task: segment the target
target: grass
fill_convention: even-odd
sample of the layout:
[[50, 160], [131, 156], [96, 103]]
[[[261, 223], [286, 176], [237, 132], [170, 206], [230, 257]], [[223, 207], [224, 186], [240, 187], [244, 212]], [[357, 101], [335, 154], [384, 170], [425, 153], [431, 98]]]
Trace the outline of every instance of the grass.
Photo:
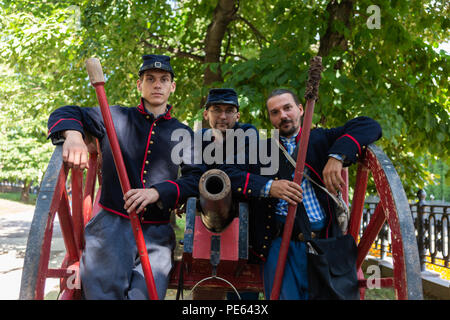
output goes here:
[[[367, 288], [365, 291], [364, 299], [367, 300], [396, 300], [395, 288], [382, 288], [378, 289], [374, 288]], [[364, 277], [367, 279], [370, 275], [366, 273], [364, 273]]]
[[37, 196], [36, 194], [30, 194], [29, 197], [29, 201], [27, 202], [21, 201], [21, 193], [19, 192], [9, 192], [5, 193], [0, 193], [0, 199], [3, 199], [11, 201], [19, 202], [24, 204], [28, 204], [35, 205]]
[[184, 238], [185, 222], [185, 217], [184, 214], [182, 218], [176, 217], [176, 224], [175, 231], [177, 242], [180, 240], [182, 240]]
[[381, 289], [366, 289], [365, 294], [365, 300], [394, 300], [396, 299], [395, 294], [395, 290], [390, 288], [383, 288]]

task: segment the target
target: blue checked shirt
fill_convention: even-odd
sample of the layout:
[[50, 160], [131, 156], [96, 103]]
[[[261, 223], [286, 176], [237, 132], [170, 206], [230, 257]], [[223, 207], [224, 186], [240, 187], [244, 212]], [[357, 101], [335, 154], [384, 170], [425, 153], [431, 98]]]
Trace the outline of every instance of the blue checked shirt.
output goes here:
[[[309, 218], [310, 222], [316, 222], [322, 220], [325, 216], [324, 212], [316, 196], [313, 188], [311, 183], [307, 179], [303, 178], [301, 185], [303, 192], [303, 203]], [[290, 138], [280, 137], [288, 153], [289, 153], [291, 156], [296, 146], [296, 135]], [[288, 208], [288, 202], [280, 199], [276, 207], [276, 213], [283, 216], [287, 216]], [[269, 197], [269, 193], [273, 180], [269, 180], [263, 189], [261, 194], [265, 197]], [[309, 170], [306, 166], [304, 169], [305, 173], [309, 175]], [[294, 176], [294, 172], [292, 176]]]

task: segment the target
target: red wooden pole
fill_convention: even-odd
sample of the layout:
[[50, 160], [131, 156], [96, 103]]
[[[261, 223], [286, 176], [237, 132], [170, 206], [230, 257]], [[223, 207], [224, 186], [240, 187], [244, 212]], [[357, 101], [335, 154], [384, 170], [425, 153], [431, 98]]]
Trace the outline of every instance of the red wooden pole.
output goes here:
[[[91, 58], [86, 61], [86, 65], [91, 83], [94, 86], [106, 129], [108, 138], [110, 142], [112, 152], [123, 193], [126, 194], [131, 188], [126, 170], [117, 136], [104, 89], [104, 82], [103, 72], [99, 60], [95, 58]], [[145, 240], [143, 236], [142, 229], [136, 212], [132, 211], [129, 215], [135, 240], [140, 257], [140, 259], [145, 278], [150, 299], [154, 300], [158, 300], [158, 296], [146, 247]]]
[[[297, 205], [288, 204], [288, 213], [286, 219], [282, 237], [277, 266], [275, 274], [274, 283], [270, 298], [272, 300], [278, 300], [282, 282], [288, 250], [297, 209]], [[314, 101], [309, 100], [306, 104], [306, 108], [300, 140], [300, 144], [294, 176], [294, 182], [300, 185], [302, 180], [306, 156], [306, 153], [308, 144], [314, 106]]]
[[[321, 62], [321, 57], [316, 56], [311, 60], [310, 75], [307, 86], [307, 91], [305, 95], [307, 99], [300, 140], [300, 145], [298, 151], [296, 166], [293, 181], [300, 185], [303, 177], [306, 155], [308, 145], [314, 107], [317, 96], [318, 86], [320, 78], [320, 73], [322, 69]], [[285, 268], [286, 260], [296, 214], [297, 206], [289, 204], [288, 209], [288, 213], [286, 219], [282, 237], [277, 265], [274, 278], [274, 282], [270, 298], [272, 300], [278, 300]]]

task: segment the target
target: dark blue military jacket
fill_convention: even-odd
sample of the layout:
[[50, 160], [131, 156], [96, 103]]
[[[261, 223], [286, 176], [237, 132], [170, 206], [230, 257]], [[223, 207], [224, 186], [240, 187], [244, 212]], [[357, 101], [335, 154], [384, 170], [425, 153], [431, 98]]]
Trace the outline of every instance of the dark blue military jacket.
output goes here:
[[[275, 209], [279, 199], [261, 197], [261, 191], [270, 179], [286, 179], [291, 180], [294, 169], [277, 146], [275, 156], [279, 158], [279, 169], [275, 174], [268, 176], [260, 176], [262, 164], [250, 166], [228, 166], [224, 168], [231, 180], [233, 191], [233, 196], [243, 196], [249, 199], [251, 209], [250, 222], [250, 252], [260, 261], [264, 261], [272, 240], [276, 235]], [[354, 163], [362, 156], [367, 145], [381, 138], [381, 128], [377, 122], [367, 117], [359, 117], [349, 121], [343, 126], [330, 129], [319, 128], [311, 130], [305, 164], [311, 171], [311, 178], [324, 187], [322, 172], [328, 160], [328, 154], [339, 154], [345, 156], [344, 166], [348, 166]], [[335, 214], [335, 203], [323, 190], [313, 185], [317, 197], [326, 214], [326, 224], [325, 237], [333, 237], [341, 234]], [[303, 205], [297, 205], [296, 219], [301, 214], [306, 214], [305, 210]], [[299, 132], [296, 148], [292, 156], [295, 160], [298, 152], [300, 134]], [[268, 138], [265, 142], [270, 155], [272, 140]]]
[[[234, 142], [233, 147], [232, 154], [227, 154], [227, 140], [225, 140], [222, 146], [223, 148], [223, 156], [218, 164], [217, 162], [207, 164], [203, 160], [203, 169], [204, 171], [212, 169], [223, 169], [229, 159], [233, 159], [236, 164], [237, 159], [236, 159], [238, 152], [242, 152], [248, 158], [248, 136], [245, 136], [244, 146], [243, 150], [238, 151], [239, 144], [237, 140], [238, 136], [234, 136]], [[242, 123], [236, 122], [232, 130], [242, 129], [244, 133], [249, 130], [253, 130], [257, 140], [259, 136], [257, 130], [252, 124]], [[207, 132], [212, 129], [206, 128], [202, 128], [201, 133], [203, 138], [202, 143], [202, 153], [204, 153], [206, 148], [214, 141], [214, 136], [210, 139], [208, 139]], [[212, 155], [215, 155], [215, 149], [212, 153]], [[243, 162], [248, 163], [247, 158]], [[198, 134], [199, 132], [195, 133]]]
[[[184, 161], [181, 165], [172, 161], [171, 154], [173, 149], [181, 140], [171, 141], [173, 131], [177, 129], [184, 129], [191, 137], [192, 142], [193, 132], [189, 127], [181, 123], [170, 115], [172, 107], [168, 106], [166, 113], [155, 118], [152, 114], [147, 112], [142, 102], [139, 106], [132, 108], [117, 106], [110, 107], [112, 117], [130, 182], [131, 188], [148, 188], [153, 187], [158, 190], [161, 199], [155, 204], [149, 205], [141, 216], [141, 220], [145, 223], [168, 223], [170, 219], [170, 211], [189, 197], [198, 195], [198, 183], [201, 172], [200, 166], [195, 165], [192, 158], [193, 152], [193, 142], [186, 153], [180, 152], [181, 157]], [[102, 116], [99, 108], [84, 108], [76, 106], [64, 106], [54, 111], [49, 118], [48, 125], [49, 131], [48, 136], [55, 143], [60, 132], [66, 130], [77, 130], [83, 134], [88, 133], [99, 140], [102, 154], [102, 191], [100, 201], [100, 206], [110, 212], [123, 216], [128, 217], [124, 204], [123, 195]], [[177, 179], [180, 166], [182, 177]], [[186, 160], [186, 156], [191, 158]]]

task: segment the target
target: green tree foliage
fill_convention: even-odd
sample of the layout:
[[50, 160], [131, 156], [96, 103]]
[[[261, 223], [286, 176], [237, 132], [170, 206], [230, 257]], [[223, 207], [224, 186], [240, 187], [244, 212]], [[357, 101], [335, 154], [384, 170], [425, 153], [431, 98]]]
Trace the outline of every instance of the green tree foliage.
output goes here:
[[[310, 1], [185, 0], [181, 1], [148, 0], [134, 1], [117, 0], [45, 1], [33, 2], [0, 0], [1, 51], [0, 63], [14, 72], [8, 83], [17, 83], [16, 88], [24, 88], [16, 97], [16, 105], [25, 105], [23, 117], [30, 120], [30, 126], [43, 129], [24, 133], [23, 138], [40, 137], [36, 145], [46, 145], [44, 120], [53, 109], [65, 104], [92, 106], [97, 104], [94, 92], [87, 79], [83, 61], [92, 56], [100, 58], [107, 80], [106, 89], [109, 103], [136, 106], [139, 96], [136, 89], [137, 71], [144, 53], [171, 54], [176, 75], [177, 89], [170, 102], [175, 105], [175, 115], [191, 124], [201, 118], [200, 109], [209, 86], [232, 86], [240, 93], [241, 119], [262, 128], [270, 128], [265, 106], [265, 97], [276, 87], [291, 88], [303, 96], [310, 57], [322, 54], [325, 68], [319, 90], [320, 98], [315, 109], [314, 126], [336, 126], [355, 116], [368, 115], [382, 124], [384, 137], [379, 143], [393, 161], [409, 195], [413, 197], [418, 188], [429, 184], [432, 178], [421, 159], [439, 158], [449, 164], [449, 120], [450, 108], [448, 100], [448, 53], [435, 51], [439, 44], [449, 40], [448, 4], [444, 1], [406, 0], [352, 1], [348, 0]], [[367, 9], [374, 4], [379, 10], [379, 28], [372, 28], [369, 22], [374, 19], [373, 12]], [[210, 49], [219, 45], [218, 54], [211, 59]], [[1, 121], [8, 121], [19, 114], [8, 113]], [[2, 98], [11, 94], [2, 89]], [[211, 79], [208, 69], [217, 75]]]
[[46, 111], [42, 112], [43, 106], [51, 102], [52, 93], [42, 94], [45, 89], [45, 84], [36, 79], [28, 79], [3, 68], [0, 73], [0, 181], [7, 180], [21, 182], [25, 185], [22, 194], [22, 200], [27, 200], [29, 189], [32, 182], [38, 183], [41, 179], [50, 157], [53, 147], [46, 142], [47, 129], [46, 124], [48, 116]]
[[22, 197], [26, 200], [31, 182], [39, 183], [50, 158], [53, 147], [47, 140], [47, 121], [50, 110], [56, 105], [61, 105], [69, 101], [71, 94], [79, 90], [74, 87], [63, 83], [66, 74], [65, 70], [58, 69], [56, 65], [70, 66], [74, 59], [71, 55], [76, 39], [70, 32], [65, 16], [66, 10], [54, 10], [49, 7], [43, 6], [36, 10], [30, 10], [33, 6], [26, 5], [24, 1], [16, 4], [2, 4], [0, 14], [1, 37], [0, 76], [0, 180], [20, 181], [24, 183]]
[[429, 200], [433, 199], [439, 201], [450, 201], [450, 174], [448, 174], [450, 167], [440, 160], [435, 161], [423, 161], [427, 165], [427, 169], [431, 172], [433, 183], [429, 185], [424, 189], [427, 195], [427, 199]]

